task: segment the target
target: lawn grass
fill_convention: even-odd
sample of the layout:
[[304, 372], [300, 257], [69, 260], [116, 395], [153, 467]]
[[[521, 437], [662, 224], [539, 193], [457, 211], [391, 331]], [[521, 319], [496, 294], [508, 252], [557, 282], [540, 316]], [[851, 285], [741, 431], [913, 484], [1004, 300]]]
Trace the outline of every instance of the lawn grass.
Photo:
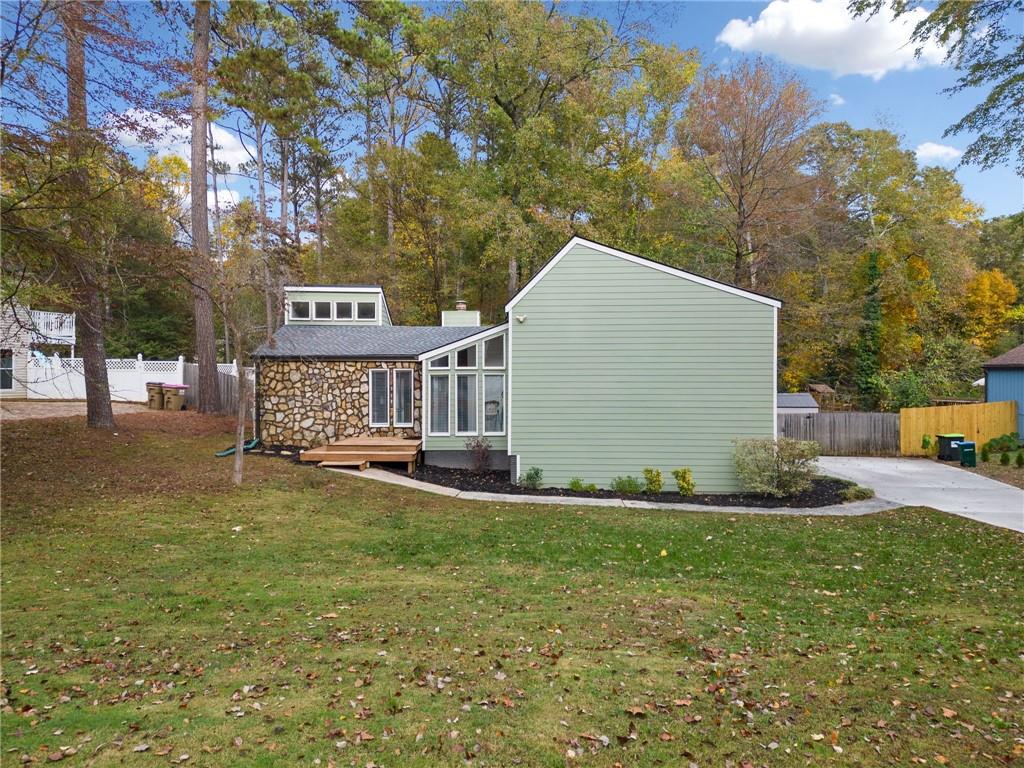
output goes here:
[[3, 764], [60, 757], [69, 764], [151, 766], [180, 760], [199, 765], [553, 766], [672, 765], [1003, 765], [1024, 753], [1024, 536], [920, 508], [855, 518], [720, 514], [473, 503], [434, 496], [265, 458], [247, 459], [248, 485], [228, 488], [229, 461], [210, 454], [227, 443], [228, 424], [186, 413], [122, 417], [119, 436], [89, 435], [79, 420], [3, 425]]

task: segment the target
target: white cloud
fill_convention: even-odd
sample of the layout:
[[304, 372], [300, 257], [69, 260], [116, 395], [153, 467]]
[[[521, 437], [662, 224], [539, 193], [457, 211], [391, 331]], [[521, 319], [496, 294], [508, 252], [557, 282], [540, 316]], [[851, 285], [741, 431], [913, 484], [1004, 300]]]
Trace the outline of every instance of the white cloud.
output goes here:
[[[159, 156], [177, 155], [190, 163], [191, 155], [191, 128], [187, 125], [178, 124], [166, 116], [140, 109], [132, 109], [119, 116], [114, 132], [121, 145], [128, 149], [142, 149], [153, 152]], [[229, 164], [232, 170], [250, 159], [250, 155], [236, 133], [214, 124], [212, 130], [216, 161]], [[107, 120], [108, 125], [114, 126], [113, 120]]]
[[915, 151], [918, 162], [924, 165], [950, 165], [957, 161], [962, 155], [962, 151], [952, 146], [931, 142], [925, 142], [918, 145]]
[[[239, 193], [235, 190], [219, 186], [217, 192], [217, 198], [221, 211], [223, 212], [237, 205], [240, 199]], [[207, 206], [211, 211], [214, 207], [214, 194], [212, 189], [208, 189], [207, 194]]]
[[923, 48], [921, 58], [915, 56], [917, 45], [909, 41], [914, 27], [928, 12], [919, 6], [895, 20], [887, 4], [873, 17], [853, 18], [847, 8], [847, 0], [772, 0], [761, 12], [757, 19], [731, 19], [715, 40], [739, 51], [772, 54], [791, 64], [829, 71], [836, 76], [859, 74], [878, 80], [890, 71], [942, 65], [945, 54], [943, 47], [931, 40]]
[[846, 101], [840, 94], [836, 93], [830, 93], [828, 99], [831, 105], [837, 107], [845, 105]]

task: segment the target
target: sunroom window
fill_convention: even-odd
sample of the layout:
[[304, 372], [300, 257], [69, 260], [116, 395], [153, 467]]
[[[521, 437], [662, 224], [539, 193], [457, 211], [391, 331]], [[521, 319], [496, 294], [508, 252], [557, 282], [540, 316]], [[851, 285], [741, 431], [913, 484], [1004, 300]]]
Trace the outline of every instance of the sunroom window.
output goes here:
[[457, 434], [477, 434], [477, 374], [457, 374], [456, 379], [456, 414], [457, 418], [456, 429]]
[[456, 368], [476, 368], [476, 354], [477, 350], [476, 345], [459, 350], [456, 354]]
[[504, 368], [504, 336], [498, 336], [484, 341], [484, 368]]
[[429, 397], [430, 401], [429, 412], [429, 433], [435, 435], [447, 435], [449, 431], [449, 378], [448, 374], [430, 375]]
[[441, 369], [445, 369], [449, 368], [449, 355], [444, 355], [444, 356], [431, 360], [429, 364], [429, 368]]
[[505, 433], [505, 413], [504, 374], [484, 374], [484, 434], [498, 435]]
[[310, 318], [310, 305], [309, 301], [290, 301], [290, 317], [293, 319], [300, 319], [304, 320]]

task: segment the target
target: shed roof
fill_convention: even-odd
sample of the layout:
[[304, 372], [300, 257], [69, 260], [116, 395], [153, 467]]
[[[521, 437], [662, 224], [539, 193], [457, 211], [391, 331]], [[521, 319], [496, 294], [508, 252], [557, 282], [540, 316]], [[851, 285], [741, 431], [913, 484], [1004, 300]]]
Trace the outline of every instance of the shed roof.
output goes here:
[[335, 325], [284, 325], [274, 333], [274, 347], [264, 344], [254, 352], [254, 357], [269, 358], [375, 359], [415, 359], [421, 354], [480, 332], [481, 328], [470, 326], [359, 326]]
[[983, 368], [1024, 368], [1024, 344], [1023, 344], [989, 360], [983, 364]]
[[777, 393], [777, 406], [781, 408], [818, 408], [818, 404], [811, 394], [804, 392], [799, 393]]

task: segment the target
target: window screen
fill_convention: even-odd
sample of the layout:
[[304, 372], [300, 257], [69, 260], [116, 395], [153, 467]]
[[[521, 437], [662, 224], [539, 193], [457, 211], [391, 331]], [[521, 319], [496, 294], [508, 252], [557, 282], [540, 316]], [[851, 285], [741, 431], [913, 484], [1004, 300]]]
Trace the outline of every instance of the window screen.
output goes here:
[[484, 366], [491, 368], [500, 368], [504, 367], [504, 337], [501, 336], [484, 341]]
[[449, 375], [431, 375], [430, 380], [430, 434], [447, 434], [449, 430]]
[[395, 371], [394, 392], [394, 420], [395, 426], [413, 426], [413, 370], [400, 369]]
[[314, 303], [314, 315], [315, 319], [324, 319], [329, 320], [332, 318], [331, 309], [331, 302], [327, 301], [318, 301]]
[[376, 318], [376, 302], [358, 302], [357, 309], [357, 318], [363, 320], [371, 320]]
[[388, 426], [389, 422], [388, 411], [389, 399], [388, 384], [389, 378], [387, 369], [375, 369], [370, 372], [370, 405], [371, 409], [370, 420], [370, 426]]
[[462, 434], [475, 434], [477, 430], [477, 378], [475, 374], [459, 374], [456, 378], [456, 411], [457, 419], [456, 432]]
[[484, 379], [484, 434], [503, 434], [505, 430], [504, 389], [504, 374], [485, 374]]
[[292, 301], [290, 305], [290, 316], [294, 319], [310, 319], [310, 307], [308, 301]]
[[353, 316], [353, 307], [352, 302], [335, 302], [335, 318], [341, 320], [350, 320]]

